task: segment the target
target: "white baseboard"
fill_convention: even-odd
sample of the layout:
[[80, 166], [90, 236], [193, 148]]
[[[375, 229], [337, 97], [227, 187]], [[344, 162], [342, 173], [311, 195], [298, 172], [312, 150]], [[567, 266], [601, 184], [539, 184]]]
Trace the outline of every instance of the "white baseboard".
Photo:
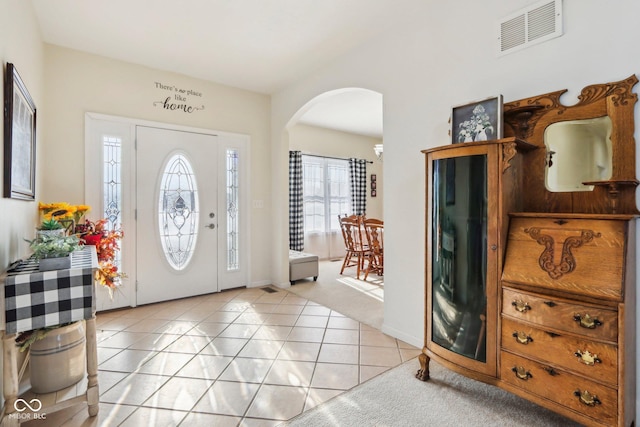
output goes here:
[[263, 280], [261, 281], [252, 282], [246, 287], [251, 288], [262, 287], [267, 286], [271, 284], [271, 281], [265, 280]]
[[403, 332], [389, 326], [383, 323], [381, 330], [382, 332], [395, 338], [403, 341], [420, 349], [422, 349], [424, 344], [423, 337], [417, 337], [406, 334]]

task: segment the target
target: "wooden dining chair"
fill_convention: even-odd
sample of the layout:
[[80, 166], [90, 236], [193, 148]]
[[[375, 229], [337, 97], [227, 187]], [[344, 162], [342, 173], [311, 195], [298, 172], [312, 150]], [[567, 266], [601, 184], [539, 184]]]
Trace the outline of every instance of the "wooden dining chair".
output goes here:
[[357, 215], [346, 216], [339, 219], [345, 244], [345, 255], [340, 274], [343, 274], [345, 268], [356, 267], [356, 277], [360, 280], [360, 274], [364, 269], [364, 264], [369, 252], [365, 234], [362, 223], [362, 217]]
[[364, 280], [368, 277], [369, 273], [373, 272], [381, 276], [384, 274], [384, 222], [381, 220], [373, 218], [368, 218], [363, 220], [363, 228], [364, 228], [367, 241], [368, 250], [367, 257], [367, 266], [365, 271]]

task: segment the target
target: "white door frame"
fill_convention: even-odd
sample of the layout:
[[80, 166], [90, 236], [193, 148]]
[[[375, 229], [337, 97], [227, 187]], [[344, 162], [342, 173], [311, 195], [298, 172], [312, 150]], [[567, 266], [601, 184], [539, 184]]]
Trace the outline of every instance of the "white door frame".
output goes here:
[[[136, 307], [136, 281], [137, 275], [135, 258], [136, 248], [135, 236], [137, 235], [135, 212], [136, 195], [134, 182], [136, 174], [135, 132], [137, 126], [148, 126], [166, 129], [207, 134], [218, 136], [220, 182], [225, 182], [225, 154], [227, 148], [238, 150], [241, 159], [240, 178], [240, 255], [241, 270], [228, 273], [222, 260], [226, 259], [226, 239], [220, 236], [218, 279], [220, 290], [242, 286], [249, 286], [251, 273], [250, 268], [250, 214], [250, 137], [246, 135], [117, 116], [89, 112], [85, 114], [85, 203], [93, 208], [87, 216], [93, 220], [101, 218], [103, 209], [102, 191], [103, 155], [101, 134], [106, 130], [110, 132], [116, 131], [122, 139], [122, 213], [124, 237], [121, 243], [123, 253], [122, 270], [127, 276], [111, 301], [106, 289], [98, 285], [97, 296], [97, 311], [129, 306]], [[221, 210], [219, 222], [226, 218], [225, 210]]]

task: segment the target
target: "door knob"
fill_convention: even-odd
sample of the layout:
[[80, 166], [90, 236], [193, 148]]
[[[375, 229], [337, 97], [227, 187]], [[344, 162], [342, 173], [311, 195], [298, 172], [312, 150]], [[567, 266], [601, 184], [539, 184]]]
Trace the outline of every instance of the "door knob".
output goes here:
[[211, 223], [212, 224], [205, 225], [206, 228], [213, 229], [215, 228], [215, 224]]

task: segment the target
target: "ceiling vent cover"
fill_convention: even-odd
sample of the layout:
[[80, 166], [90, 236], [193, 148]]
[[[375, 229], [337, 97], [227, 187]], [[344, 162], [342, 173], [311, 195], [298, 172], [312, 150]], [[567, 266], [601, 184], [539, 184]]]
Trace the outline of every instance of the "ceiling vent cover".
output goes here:
[[534, 4], [502, 19], [500, 23], [499, 34], [499, 55], [507, 54], [562, 35], [562, 5], [561, 0], [546, 0]]

